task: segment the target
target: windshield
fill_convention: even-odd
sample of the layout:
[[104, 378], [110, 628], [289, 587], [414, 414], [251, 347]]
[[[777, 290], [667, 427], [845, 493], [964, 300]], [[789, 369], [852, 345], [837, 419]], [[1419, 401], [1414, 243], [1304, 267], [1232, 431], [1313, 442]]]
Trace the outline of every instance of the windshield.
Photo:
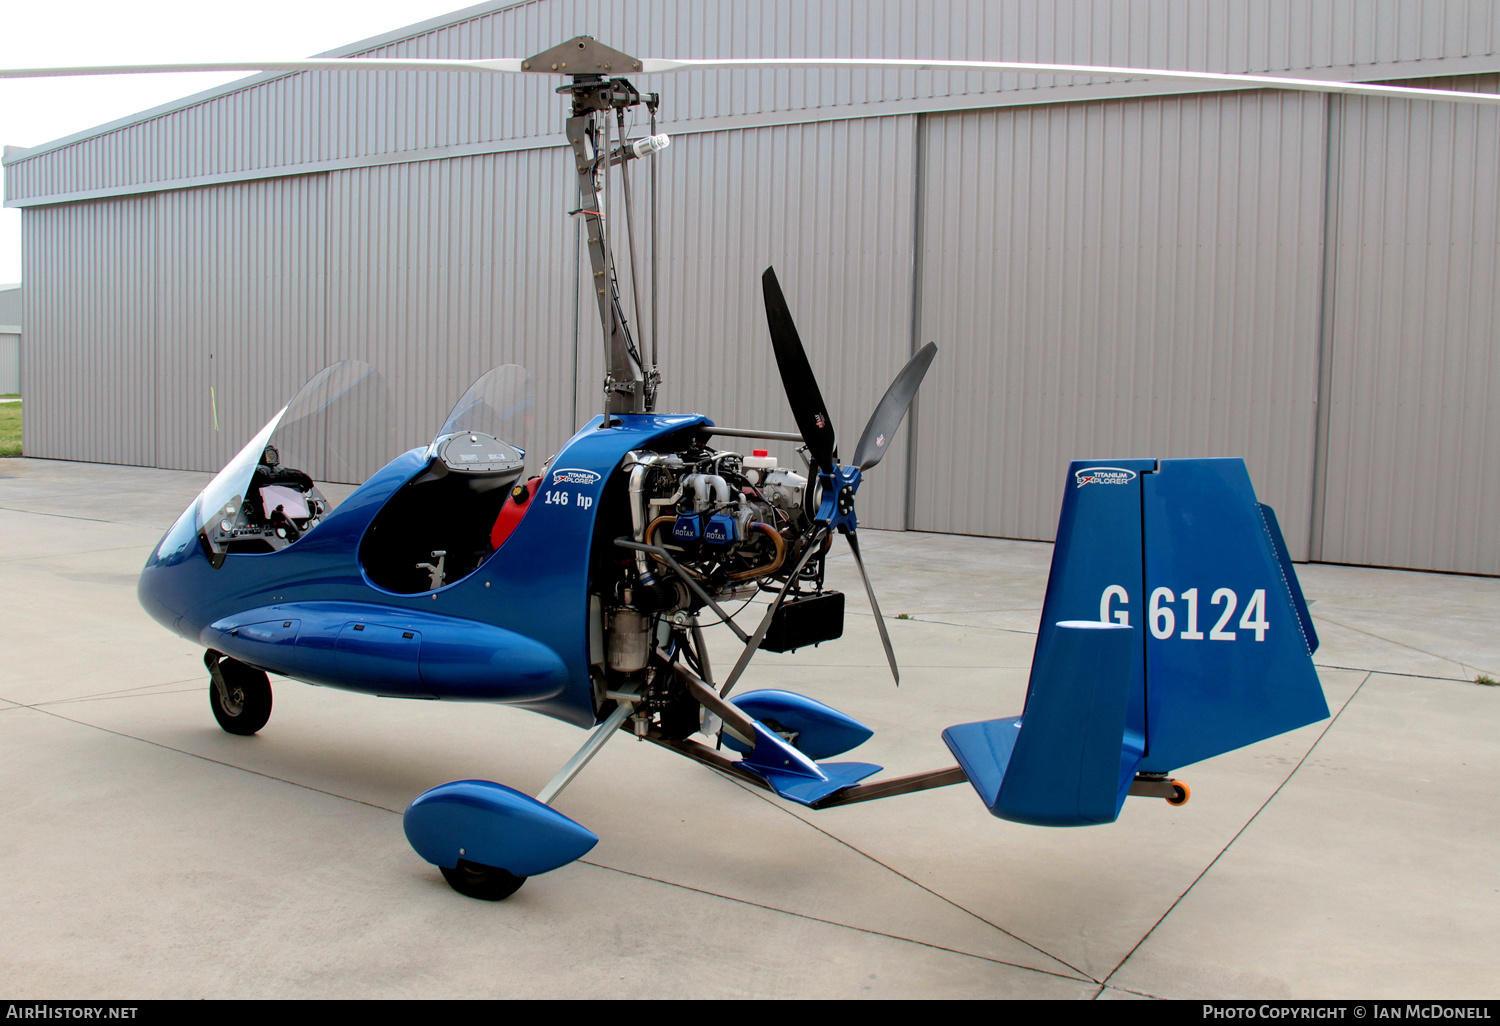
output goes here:
[[374, 368], [358, 360], [346, 360], [327, 367], [302, 387], [287, 407], [270, 441], [279, 449], [281, 466], [298, 468], [320, 483], [358, 486], [396, 455], [391, 419], [391, 395], [383, 377]]
[[362, 361], [348, 360], [328, 366], [312, 378], [212, 480], [196, 501], [195, 527], [219, 564], [225, 554], [271, 552], [287, 546], [318, 526], [324, 516], [344, 497], [395, 455], [389, 390], [380, 374]]
[[507, 443], [526, 463], [528, 471], [532, 469], [530, 458], [526, 455], [530, 448], [535, 406], [533, 381], [526, 369], [513, 363], [492, 368], [473, 383], [455, 405], [438, 434], [438, 439], [457, 433], [467, 433], [481, 437], [489, 437]]

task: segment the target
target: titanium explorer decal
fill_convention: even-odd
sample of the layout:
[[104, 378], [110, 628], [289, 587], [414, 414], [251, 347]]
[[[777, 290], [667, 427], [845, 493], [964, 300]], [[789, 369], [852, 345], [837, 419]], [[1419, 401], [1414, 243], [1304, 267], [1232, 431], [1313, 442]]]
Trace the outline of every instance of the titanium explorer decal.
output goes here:
[[1075, 475], [1078, 488], [1090, 484], [1124, 485], [1137, 478], [1137, 474], [1131, 470], [1109, 467], [1092, 467], [1079, 470]]
[[600, 474], [589, 470], [577, 469], [559, 469], [552, 472], [552, 482], [553, 486], [567, 484], [590, 485], [597, 483], [600, 479]]

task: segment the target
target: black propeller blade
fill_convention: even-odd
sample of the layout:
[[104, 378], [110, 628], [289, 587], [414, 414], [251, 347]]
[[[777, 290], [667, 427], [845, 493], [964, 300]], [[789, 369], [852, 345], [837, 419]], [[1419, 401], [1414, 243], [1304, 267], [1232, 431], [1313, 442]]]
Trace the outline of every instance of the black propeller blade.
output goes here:
[[[885, 454], [888, 443], [899, 428], [936, 353], [936, 344], [929, 342], [911, 358], [886, 391], [867, 424], [857, 447], [852, 468], [837, 469], [836, 434], [773, 268], [768, 268], [763, 275], [763, 288], [772, 343], [784, 387], [796, 421], [817, 470], [833, 476], [851, 495], [859, 484], [860, 474], [876, 466]], [[852, 508], [842, 509], [826, 522], [846, 536], [867, 594], [891, 671], [899, 686], [899, 672], [890, 638], [860, 551]]]
[[868, 421], [854, 453], [853, 463], [862, 470], [869, 470], [879, 463], [885, 454], [887, 445], [898, 429], [937, 351], [935, 343], [929, 342], [912, 357], [893, 381]]
[[[912, 357], [890, 385], [867, 423], [855, 451], [853, 462], [862, 471], [870, 470], [879, 463], [887, 451], [886, 446], [899, 428], [921, 383], [937, 351], [935, 343], [929, 342]], [[870, 602], [887, 659], [895, 680], [899, 686], [899, 673], [890, 639], [871, 583], [863, 562], [857, 538], [857, 531], [847, 531], [846, 536]]]
[[899, 673], [892, 645], [871, 583], [863, 563], [857, 539], [857, 531], [849, 531], [845, 536], [849, 542], [852, 554], [865, 588], [889, 665], [896, 683], [899, 687]]
[[768, 268], [763, 274], [763, 288], [769, 327], [774, 351], [783, 384], [796, 422], [816, 467], [823, 472], [831, 473], [834, 469], [836, 436], [830, 417], [773, 268]]

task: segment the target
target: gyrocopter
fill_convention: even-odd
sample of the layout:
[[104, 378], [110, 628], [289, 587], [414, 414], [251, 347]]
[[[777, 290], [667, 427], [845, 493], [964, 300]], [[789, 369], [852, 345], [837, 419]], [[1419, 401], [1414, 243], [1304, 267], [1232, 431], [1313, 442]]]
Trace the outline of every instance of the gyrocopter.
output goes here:
[[[1311, 658], [1318, 641], [1273, 512], [1257, 501], [1242, 460], [1109, 458], [1074, 461], [1068, 476], [1024, 708], [1015, 716], [950, 726], [942, 736], [959, 765], [883, 780], [876, 764], [837, 760], [873, 735], [852, 716], [786, 689], [735, 691], [757, 651], [787, 652], [842, 636], [845, 598], [824, 577], [831, 547], [842, 534], [859, 570], [893, 676], [898, 665], [860, 549], [855, 501], [864, 476], [878, 467], [938, 349], [932, 342], [918, 350], [887, 389], [846, 461], [776, 273], [762, 278], [769, 336], [798, 432], [724, 426], [703, 415], [658, 413], [659, 365], [643, 356], [630, 166], [659, 156], [670, 140], [657, 131], [658, 94], [641, 92], [625, 77], [711, 67], [855, 66], [1180, 79], [1223, 86], [1309, 90], [1489, 103], [1500, 96], [1319, 80], [1096, 66], [874, 59], [647, 60], [580, 36], [529, 58], [473, 60], [354, 58], [0, 71], [0, 77], [171, 71], [372, 69], [556, 75], [572, 106], [566, 122], [584, 225], [606, 355], [603, 409], [541, 466], [527, 450], [528, 378], [518, 366], [497, 367], [470, 387], [432, 440], [367, 473], [385, 386], [371, 367], [349, 360], [320, 372], [213, 479], [151, 552], [139, 581], [140, 603], [162, 625], [205, 649], [212, 713], [225, 731], [248, 736], [265, 727], [273, 704], [268, 674], [385, 697], [509, 703], [590, 730], [580, 749], [535, 796], [484, 779], [442, 783], [412, 800], [403, 820], [410, 844], [462, 894], [493, 900], [586, 854], [598, 838], [550, 805], [600, 748], [623, 730], [799, 805], [820, 809], [968, 782], [994, 816], [1042, 826], [1112, 823], [1129, 794], [1186, 802], [1189, 788], [1170, 775], [1180, 767], [1322, 719], [1329, 714]], [[711, 665], [704, 633], [710, 619], [737, 638], [740, 653], [722, 675]], [[754, 626], [742, 626], [725, 606], [761, 595]], [[630, 139], [625, 112], [644, 106], [651, 131]], [[780, 457], [741, 441], [789, 445], [798, 456]], [[338, 503], [330, 483], [361, 483]]]

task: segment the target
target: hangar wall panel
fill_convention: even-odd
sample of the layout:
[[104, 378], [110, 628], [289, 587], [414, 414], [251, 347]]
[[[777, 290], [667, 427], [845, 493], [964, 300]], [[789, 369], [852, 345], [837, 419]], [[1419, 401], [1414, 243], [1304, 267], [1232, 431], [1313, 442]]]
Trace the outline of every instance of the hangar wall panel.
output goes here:
[[23, 280], [47, 285], [24, 290], [23, 313], [28, 349], [28, 391], [23, 431], [23, 451], [52, 458], [156, 466], [154, 385], [160, 372], [153, 333], [155, 217], [156, 196], [146, 196], [28, 210], [23, 215]]
[[154, 446], [158, 466], [216, 471], [326, 362], [324, 300], [327, 284], [327, 186], [322, 176], [302, 176], [159, 194], [156, 204], [154, 334], [160, 372], [153, 381], [157, 395]]
[[31, 455], [216, 470], [323, 365], [352, 356], [377, 366], [392, 389], [396, 451], [428, 441], [465, 388], [492, 365], [514, 361], [530, 369], [538, 386], [535, 445], [550, 454], [572, 433], [573, 322], [564, 156], [561, 150], [541, 150], [176, 191], [142, 199], [66, 205], [26, 213], [46, 218], [52, 268], [28, 262], [27, 273], [67, 284], [57, 302], [28, 312], [49, 365], [39, 376], [55, 387], [28, 407], [26, 450]]
[[1071, 458], [1244, 456], [1262, 499], [1278, 509], [1293, 558], [1306, 558], [1314, 438], [1326, 101], [1314, 95], [1250, 93], [1123, 101], [933, 116], [924, 124], [920, 336], [942, 347], [919, 405], [912, 525], [915, 529], [1036, 539], [1052, 539], [1066, 467]]
[[[1232, 0], [1207, 5], [1183, 0], [959, 0], [922, 6], [898, 0], [764, 0], [754, 3], [684, 4], [669, 0], [532, 0], [495, 6], [452, 24], [434, 23], [339, 50], [342, 55], [437, 57], [526, 56], [578, 34], [589, 34], [629, 53], [646, 56], [882, 56], [1065, 62], [1255, 72], [1362, 67], [1360, 77], [1421, 74], [1422, 62], [1488, 57], [1500, 52], [1500, 21], [1492, 4], [1350, 0]], [[557, 136], [559, 104], [549, 77], [420, 73], [318, 72], [250, 79], [247, 85], [208, 92], [182, 106], [59, 148], [45, 147], [8, 165], [6, 198], [14, 200], [305, 165]], [[696, 122], [802, 112], [867, 117], [872, 106], [943, 97], [951, 105], [992, 102], [1051, 102], [1070, 93], [1097, 93], [1108, 81], [1047, 76], [844, 70], [697, 71], [653, 78], [645, 87], [663, 90], [668, 120]]]
[[572, 434], [574, 353], [571, 262], [573, 250], [568, 189], [571, 173], [565, 152], [558, 148], [344, 171], [330, 175], [330, 290], [328, 306], [329, 360], [357, 357], [380, 368], [394, 391], [396, 438], [401, 449], [429, 442], [467, 386], [492, 366], [515, 362], [530, 371], [536, 386], [533, 469]]
[[[868, 416], [910, 354], [915, 119], [911, 116], [792, 125], [688, 136], [661, 162], [663, 195], [669, 197], [661, 222], [662, 356], [665, 378], [658, 409], [708, 413], [718, 424], [789, 431], [796, 430], [773, 357], [764, 309], [761, 275], [774, 265], [838, 434], [840, 452], [851, 455]], [[896, 456], [881, 463], [861, 489], [860, 522], [879, 527], [904, 527], [905, 427], [891, 445]], [[582, 415], [598, 413], [603, 347], [593, 304], [584, 295], [580, 317]], [[767, 447], [789, 466], [802, 467], [789, 442], [724, 441], [726, 448]]]
[[[1326, 493], [1320, 558], [1328, 561], [1500, 574], [1500, 316], [1500, 113], [1494, 108], [1350, 99], [1344, 102], [1333, 245], [1335, 258]], [[1500, 82], [1489, 75], [1467, 87], [1500, 92]]]

